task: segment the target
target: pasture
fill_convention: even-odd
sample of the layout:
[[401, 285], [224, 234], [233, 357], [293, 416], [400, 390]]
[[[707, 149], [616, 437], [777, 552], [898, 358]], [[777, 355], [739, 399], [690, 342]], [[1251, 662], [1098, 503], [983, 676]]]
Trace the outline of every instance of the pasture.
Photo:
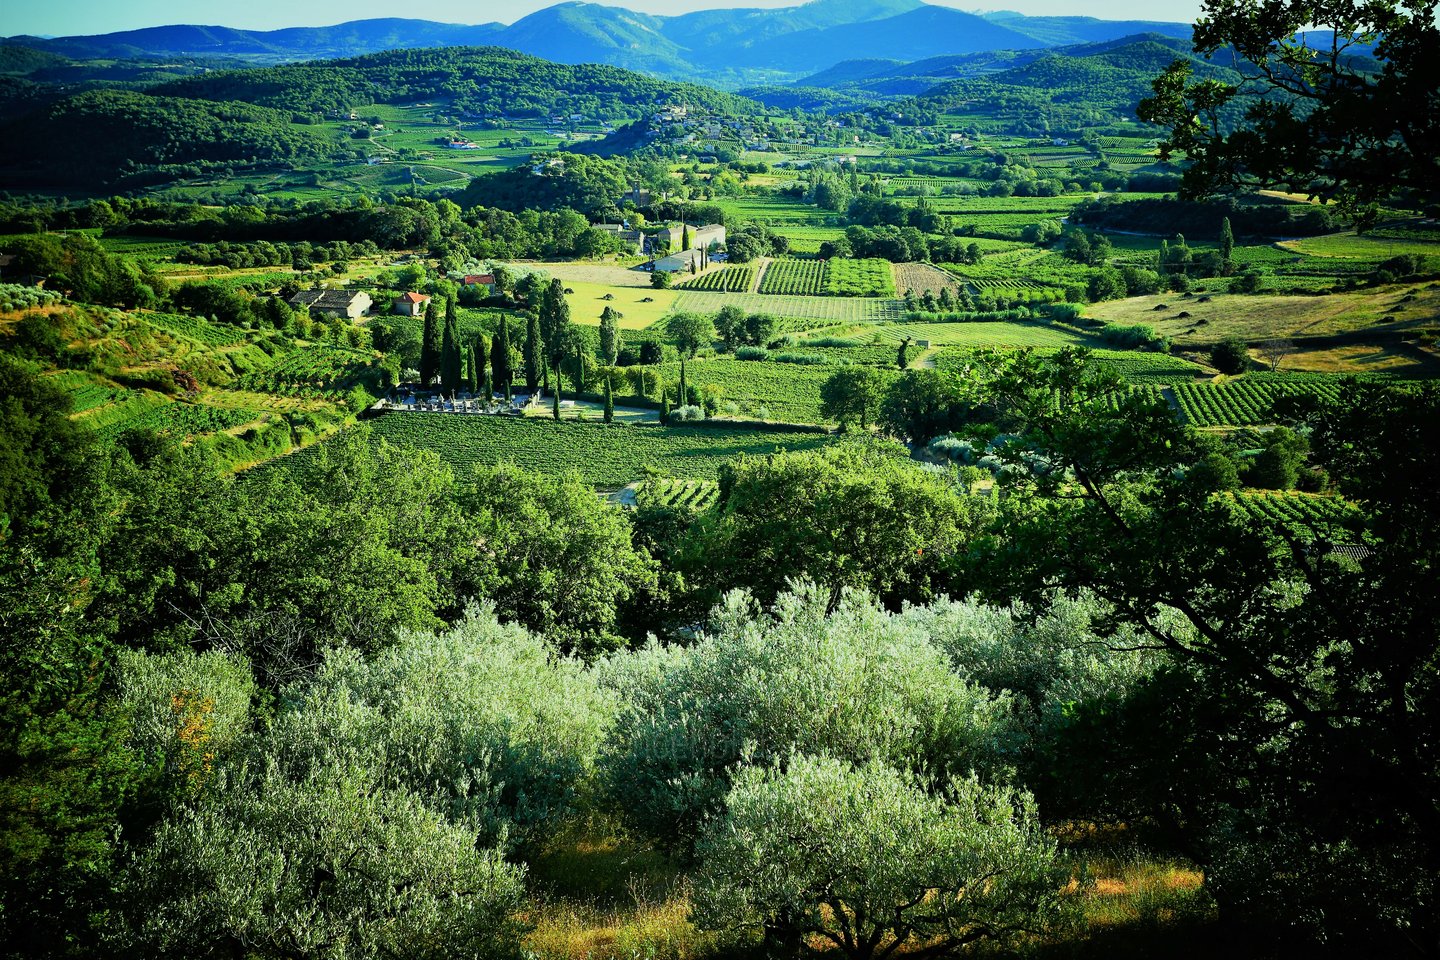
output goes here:
[[570, 308], [572, 320], [579, 325], [599, 326], [601, 312], [608, 306], [621, 314], [620, 329], [639, 330], [650, 326], [675, 309], [679, 295], [678, 291], [630, 287], [620, 287], [577, 281], [563, 281], [567, 290], [566, 299]]

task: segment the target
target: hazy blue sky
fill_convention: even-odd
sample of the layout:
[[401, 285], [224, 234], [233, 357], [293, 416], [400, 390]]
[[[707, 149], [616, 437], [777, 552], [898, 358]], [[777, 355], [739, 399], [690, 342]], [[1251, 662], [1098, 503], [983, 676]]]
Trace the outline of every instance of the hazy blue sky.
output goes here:
[[[175, 23], [218, 25], [250, 29], [326, 25], [352, 20], [394, 16], [458, 23], [511, 22], [555, 0], [409, 0], [403, 4], [388, 0], [252, 0], [237, 4], [219, 4], [206, 0], [7, 0], [0, 4], [0, 35], [86, 35]], [[998, 0], [995, 4], [982, 6], [970, 1], [944, 4], [963, 9], [1011, 9], [1033, 15], [1083, 15], [1107, 19], [1191, 20], [1199, 11], [1199, 0]], [[724, 7], [778, 7], [795, 5], [794, 0], [626, 0], [607, 4], [653, 13], [678, 13], [698, 9]]]

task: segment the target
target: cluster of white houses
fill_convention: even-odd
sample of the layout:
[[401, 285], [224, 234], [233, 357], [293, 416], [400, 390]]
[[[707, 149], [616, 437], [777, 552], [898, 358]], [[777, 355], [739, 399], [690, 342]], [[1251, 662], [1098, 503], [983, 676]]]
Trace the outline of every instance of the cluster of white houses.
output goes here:
[[649, 235], [622, 224], [599, 224], [596, 228], [617, 237], [635, 252], [654, 255], [653, 269], [664, 272], [689, 272], [693, 265], [699, 266], [702, 259], [722, 249], [726, 242], [726, 227], [717, 224], [690, 226], [682, 224], [663, 227]]

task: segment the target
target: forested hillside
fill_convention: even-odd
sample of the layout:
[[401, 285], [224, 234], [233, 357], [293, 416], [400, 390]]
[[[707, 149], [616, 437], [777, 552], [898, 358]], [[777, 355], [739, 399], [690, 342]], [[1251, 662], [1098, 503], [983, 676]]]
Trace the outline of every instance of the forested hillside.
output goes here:
[[9, 124], [0, 134], [0, 162], [16, 180], [34, 185], [90, 182], [94, 188], [139, 186], [189, 172], [280, 163], [299, 163], [335, 157], [341, 149], [332, 138], [320, 136], [292, 123], [289, 113], [246, 103], [187, 99], [121, 91], [96, 91], [63, 100]]
[[[507, 27], [376, 21], [269, 32], [185, 26], [0, 49], [0, 960], [1440, 960], [1440, 102], [1433, 9], [1396, 0], [1329, 8], [1296, 0], [1208, 0], [1188, 43], [1159, 25], [969, 13], [910, 0], [815, 0], [799, 7], [661, 15], [584, 2], [542, 9]], [[563, 59], [598, 55], [702, 82], [682, 85], [610, 66], [566, 66], [494, 46], [420, 47], [493, 31]], [[231, 50], [254, 69], [186, 56], [68, 61], [49, 51], [129, 49], [144, 41]], [[1363, 58], [1300, 45], [1338, 26]], [[255, 66], [352, 46], [342, 60]], [[715, 89], [748, 75], [755, 100]]]
[[441, 49], [395, 51], [354, 58], [221, 73], [174, 82], [155, 89], [157, 95], [221, 101], [240, 101], [302, 113], [328, 114], [376, 103], [403, 103], [444, 98], [458, 111], [485, 115], [536, 116], [580, 114], [610, 118], [640, 117], [669, 102], [687, 103], [721, 112], [746, 113], [755, 109], [748, 101], [706, 87], [662, 81], [619, 68], [591, 64], [575, 66], [556, 64], [499, 47], [457, 47]]

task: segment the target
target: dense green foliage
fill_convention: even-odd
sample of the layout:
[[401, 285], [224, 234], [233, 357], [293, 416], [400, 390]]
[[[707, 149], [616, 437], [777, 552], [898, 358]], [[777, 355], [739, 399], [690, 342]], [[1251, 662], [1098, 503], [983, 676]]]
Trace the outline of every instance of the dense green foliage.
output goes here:
[[[248, 103], [199, 100], [117, 91], [95, 91], [62, 101], [1, 131], [0, 163], [35, 184], [87, 182], [98, 186], [131, 187], [191, 174], [310, 161], [337, 156], [341, 150], [335, 142], [292, 124], [289, 113]], [[36, 152], [35, 143], [55, 144], [58, 149]]]
[[163, 96], [220, 101], [241, 101], [303, 114], [331, 114], [375, 103], [402, 103], [438, 99], [450, 101], [455, 112], [481, 115], [548, 116], [559, 112], [617, 119], [639, 117], [656, 105], [673, 100], [725, 112], [742, 113], [755, 109], [751, 102], [698, 85], [661, 81], [627, 70], [595, 64], [573, 65], [557, 64], [498, 47], [450, 47], [438, 49], [398, 50], [347, 59], [295, 64], [271, 68], [220, 72], [163, 85], [155, 91]]

